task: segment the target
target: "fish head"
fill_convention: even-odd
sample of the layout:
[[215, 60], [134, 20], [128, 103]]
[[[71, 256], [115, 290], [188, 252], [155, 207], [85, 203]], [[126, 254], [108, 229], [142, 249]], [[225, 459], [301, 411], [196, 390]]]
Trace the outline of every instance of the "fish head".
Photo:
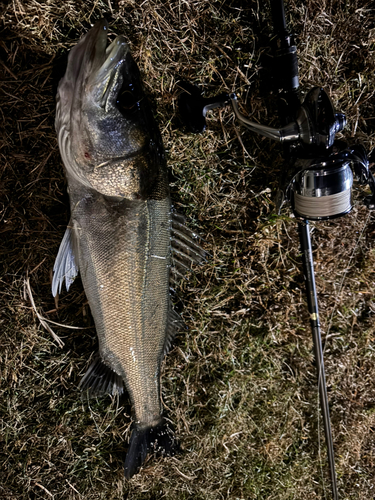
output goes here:
[[108, 24], [104, 18], [97, 23], [78, 43], [70, 52], [66, 72], [59, 84], [57, 94], [57, 108], [55, 125], [60, 149], [68, 177], [107, 196], [118, 198], [137, 199], [146, 199], [153, 190], [165, 162], [161, 136], [142, 88], [139, 69], [123, 36], [119, 36], [107, 47]]

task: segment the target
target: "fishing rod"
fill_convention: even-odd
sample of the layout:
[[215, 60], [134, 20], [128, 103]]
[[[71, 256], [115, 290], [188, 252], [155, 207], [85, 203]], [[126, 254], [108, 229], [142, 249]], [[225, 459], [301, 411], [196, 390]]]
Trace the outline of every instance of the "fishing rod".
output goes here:
[[354, 175], [360, 183], [369, 185], [372, 194], [363, 199], [369, 209], [375, 208], [375, 180], [369, 168], [369, 162], [364, 148], [358, 145], [350, 146], [335, 140], [336, 134], [345, 128], [346, 122], [345, 114], [336, 112], [329, 96], [323, 88], [317, 87], [311, 89], [301, 104], [298, 92], [299, 87], [297, 50], [293, 35], [287, 29], [283, 0], [271, 0], [271, 11], [274, 35], [273, 65], [274, 69], [273, 82], [278, 94], [280, 103], [282, 127], [278, 129], [253, 122], [240, 112], [236, 94], [223, 93], [213, 98], [204, 98], [199, 87], [186, 82], [182, 82], [183, 91], [179, 98], [179, 108], [181, 119], [189, 131], [196, 133], [203, 132], [206, 127], [206, 113], [210, 110], [227, 106], [231, 106], [237, 120], [250, 131], [281, 142], [288, 166], [281, 179], [276, 202], [278, 212], [286, 200], [289, 202], [297, 220], [306, 293], [317, 373], [319, 397], [324, 429], [331, 482], [332, 498], [338, 500], [338, 494], [333, 443], [322, 346], [319, 315], [309, 221], [329, 220], [345, 215], [352, 210], [352, 188]]

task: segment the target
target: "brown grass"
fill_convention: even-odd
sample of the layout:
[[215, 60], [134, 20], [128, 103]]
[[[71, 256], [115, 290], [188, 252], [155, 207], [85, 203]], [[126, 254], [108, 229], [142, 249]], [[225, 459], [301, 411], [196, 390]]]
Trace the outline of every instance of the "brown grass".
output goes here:
[[[317, 389], [296, 228], [288, 207], [277, 217], [273, 200], [283, 162], [279, 145], [253, 135], [233, 122], [230, 110], [214, 111], [208, 117], [208, 131], [195, 137], [178, 127], [176, 100], [182, 78], [202, 85], [207, 95], [235, 89], [251, 118], [266, 124], [276, 124], [274, 100], [260, 83], [260, 55], [267, 50], [266, 37], [270, 31], [268, 7], [254, 1], [105, 1], [72, 2], [15, 0], [1, 5], [0, 52], [0, 167], [1, 261], [0, 358], [0, 499], [45, 499], [269, 499], [276, 500], [330, 498], [324, 437], [317, 407]], [[125, 483], [122, 468], [131, 423], [129, 401], [105, 400], [82, 403], [76, 386], [97, 346], [89, 308], [79, 281], [55, 303], [50, 292], [51, 269], [69, 216], [65, 183], [54, 130], [55, 89], [64, 67], [63, 57], [97, 18], [111, 14], [110, 33], [126, 35], [143, 75], [146, 89], [153, 98], [173, 177], [171, 187], [176, 210], [186, 214], [192, 227], [201, 234], [212, 257], [178, 292], [188, 330], [180, 334], [165, 361], [163, 375], [163, 401], [180, 437], [183, 453], [173, 458], [149, 459], [141, 473]], [[353, 213], [336, 221], [314, 224], [313, 241], [340, 498], [368, 500], [374, 496], [375, 363], [374, 350], [375, 227], [373, 216], [360, 204], [364, 190], [356, 186]], [[288, 1], [288, 20], [298, 39], [302, 95], [314, 85], [325, 86], [338, 109], [346, 113], [348, 124], [341, 137], [372, 150], [375, 142], [374, 17], [371, 1]], [[55, 322], [89, 329], [73, 330], [51, 325], [62, 346], [42, 327], [24, 286], [28, 277], [38, 313]]]

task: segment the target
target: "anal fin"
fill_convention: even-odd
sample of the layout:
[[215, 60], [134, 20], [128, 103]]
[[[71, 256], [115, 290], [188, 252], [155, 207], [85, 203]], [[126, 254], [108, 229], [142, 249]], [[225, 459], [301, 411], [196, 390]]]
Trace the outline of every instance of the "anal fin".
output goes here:
[[115, 372], [102, 361], [99, 354], [98, 354], [79, 383], [79, 389], [89, 397], [89, 398], [98, 396], [102, 396], [106, 394], [114, 395], [116, 394], [121, 395], [124, 391], [124, 383], [121, 376]]

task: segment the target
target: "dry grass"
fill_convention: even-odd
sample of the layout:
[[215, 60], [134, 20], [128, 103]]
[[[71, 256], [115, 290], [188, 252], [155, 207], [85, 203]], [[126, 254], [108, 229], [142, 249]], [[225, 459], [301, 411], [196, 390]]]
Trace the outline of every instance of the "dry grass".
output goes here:
[[[288, 208], [275, 217], [273, 199], [282, 165], [279, 146], [235, 126], [228, 110], [210, 113], [207, 133], [195, 137], [178, 128], [176, 100], [180, 78], [201, 83], [207, 94], [236, 89], [252, 118], [267, 124], [275, 123], [273, 101], [260, 84], [260, 56], [267, 48], [266, 37], [270, 30], [268, 10], [255, 1], [105, 1], [72, 2], [15, 0], [1, 6], [0, 64], [1, 134], [0, 138], [1, 298], [0, 498], [5, 500], [40, 499], [70, 500], [123, 499], [330, 499], [324, 438], [319, 417], [311, 336], [307, 318], [295, 220], [290, 218]], [[164, 403], [181, 439], [183, 454], [172, 458], [149, 460], [141, 473], [125, 483], [122, 466], [131, 424], [128, 400], [82, 403], [76, 386], [97, 343], [82, 285], [78, 282], [55, 303], [50, 292], [51, 270], [68, 217], [68, 201], [54, 129], [54, 93], [63, 69], [63, 56], [97, 18], [111, 14], [111, 33], [126, 35], [139, 64], [147, 91], [152, 95], [169, 158], [174, 204], [204, 238], [212, 259], [178, 291], [188, 331], [180, 333], [165, 363], [163, 378]], [[375, 289], [374, 219], [360, 203], [363, 193], [358, 189], [352, 214], [331, 222], [316, 224], [313, 241], [321, 313], [340, 498], [368, 500], [374, 496], [375, 365], [374, 342]], [[302, 93], [317, 84], [328, 89], [337, 108], [347, 113], [348, 125], [342, 136], [371, 150], [375, 143], [374, 12], [369, 1], [295, 1], [288, 2], [289, 23], [298, 36]], [[51, 321], [90, 328], [76, 331], [52, 326], [65, 345], [61, 346], [40, 324], [24, 287], [28, 276], [38, 312]]]

